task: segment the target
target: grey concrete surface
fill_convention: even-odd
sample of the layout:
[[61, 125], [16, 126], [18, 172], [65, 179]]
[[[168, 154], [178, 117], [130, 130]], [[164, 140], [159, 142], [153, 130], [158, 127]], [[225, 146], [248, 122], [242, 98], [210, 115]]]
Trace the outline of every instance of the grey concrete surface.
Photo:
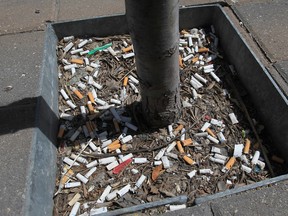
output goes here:
[[248, 29], [256, 39], [267, 55], [272, 62], [279, 60], [288, 60], [288, 44], [284, 42], [288, 40], [287, 30], [288, 31], [287, 13], [288, 3], [286, 0], [277, 0], [275, 1], [262, 2], [256, 1], [258, 2], [242, 3], [236, 4], [232, 7]]
[[29, 154], [33, 137], [33, 129], [25, 129], [0, 136], [0, 165], [0, 180], [1, 184], [0, 191], [0, 215], [4, 216], [5, 215], [13, 216], [18, 215], [23, 215], [22, 210], [25, 198], [26, 186], [26, 178], [29, 161]]
[[[0, 74], [0, 107], [20, 100], [26, 98], [30, 98], [34, 97], [38, 95], [39, 83], [39, 77], [40, 69], [42, 64], [43, 52], [44, 35], [44, 31], [40, 32], [24, 33], [19, 34], [0, 36], [0, 42], [1, 46], [0, 53], [1, 59], [0, 63], [1, 67]], [[5, 90], [7, 86], [13, 86], [12, 90], [8, 91]]]
[[[117, 14], [125, 13], [125, 0], [107, 0], [103, 1], [87, 0], [80, 1], [74, 0], [60, 0], [59, 5], [57, 20], [59, 21], [66, 20], [71, 20], [89, 18], [106, 15]], [[225, 2], [222, 0], [180, 0], [180, 5], [188, 5], [205, 4], [219, 2]], [[95, 10], [91, 10], [92, 7]]]
[[[284, 64], [285, 62], [284, 60], [281, 66], [277, 64], [274, 65], [278, 67], [273, 67], [273, 63], [270, 62], [265, 54], [258, 45], [255, 41], [255, 40], [252, 35], [247, 33], [247, 29], [241, 23], [237, 17], [235, 17], [234, 12], [229, 8], [231, 7], [225, 7], [224, 9], [226, 13], [229, 17], [231, 21], [236, 28], [248, 44], [251, 50], [254, 52], [258, 59], [268, 70], [271, 75], [285, 95], [288, 95], [288, 88], [287, 81], [282, 77], [285, 77], [285, 73], [288, 74], [288, 66]], [[268, 1], [272, 1], [270, 0], [265, 0]]]
[[180, 215], [195, 215], [193, 216], [211, 215], [222, 216], [220, 215], [231, 216], [229, 215], [242, 216], [252, 215], [256, 216], [269, 215], [280, 216], [288, 214], [288, 209], [286, 208], [288, 204], [288, 198], [287, 200], [288, 192], [288, 181], [284, 181], [268, 187], [264, 187], [254, 190], [243, 192], [235, 195], [229, 196], [195, 206], [185, 209], [173, 212], [169, 212], [165, 214], [165, 216]]
[[91, 0], [84, 0], [80, 1], [74, 0], [61, 0], [59, 3], [59, 11], [58, 15], [57, 20], [72, 20], [79, 19], [90, 18], [98, 16], [116, 14], [125, 13], [124, 0], [103, 0], [99, 1]]
[[19, 32], [24, 31], [30, 31], [37, 30], [45, 28], [45, 21], [53, 19], [56, 5], [55, 4], [56, 0], [27, 0], [23, 1], [11, 0], [0, 0], [0, 35], [3, 34]]

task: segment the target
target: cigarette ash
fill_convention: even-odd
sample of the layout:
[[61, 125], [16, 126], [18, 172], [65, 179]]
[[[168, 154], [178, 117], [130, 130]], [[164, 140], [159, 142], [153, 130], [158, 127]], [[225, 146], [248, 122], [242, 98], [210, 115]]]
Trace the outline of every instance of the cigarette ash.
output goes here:
[[[232, 66], [228, 65], [223, 58], [213, 26], [205, 29], [195, 29], [180, 31], [179, 56], [181, 99], [183, 110], [181, 118], [178, 122], [156, 131], [149, 131], [142, 121], [137, 108], [137, 102], [141, 102], [139, 82], [136, 71], [133, 48], [130, 37], [126, 35], [101, 38], [94, 37], [87, 39], [74, 38], [73, 36], [63, 38], [58, 44], [57, 49], [58, 60], [60, 125], [58, 135], [59, 144], [58, 153], [58, 174], [55, 188], [54, 215], [84, 215], [95, 214], [181, 195], [188, 195], [188, 206], [192, 206], [196, 197], [210, 194], [267, 179], [270, 175], [256, 139], [244, 115], [239, 107], [239, 102], [233, 97], [230, 86], [226, 83], [226, 76], [234, 71]], [[144, 211], [147, 214], [158, 214], [167, 211], [186, 207], [186, 205], [170, 205]], [[274, 154], [273, 159], [280, 164], [285, 162]], [[254, 123], [258, 129], [262, 125]], [[271, 165], [279, 167], [276, 163]]]

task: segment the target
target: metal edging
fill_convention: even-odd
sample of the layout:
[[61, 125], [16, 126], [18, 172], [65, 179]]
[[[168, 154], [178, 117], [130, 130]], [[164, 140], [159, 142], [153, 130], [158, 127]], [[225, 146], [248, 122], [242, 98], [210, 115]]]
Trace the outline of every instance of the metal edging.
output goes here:
[[270, 185], [281, 181], [288, 180], [288, 174], [284, 174], [286, 175], [283, 175], [269, 179], [264, 180], [256, 183], [244, 186], [238, 187], [240, 188], [226, 190], [226, 191], [216, 193], [216, 194], [204, 196], [205, 197], [200, 197], [195, 199], [195, 204], [197, 205], [206, 202], [211, 201], [215, 199], [222, 198], [230, 195], [237, 194], [241, 192], [243, 192]]

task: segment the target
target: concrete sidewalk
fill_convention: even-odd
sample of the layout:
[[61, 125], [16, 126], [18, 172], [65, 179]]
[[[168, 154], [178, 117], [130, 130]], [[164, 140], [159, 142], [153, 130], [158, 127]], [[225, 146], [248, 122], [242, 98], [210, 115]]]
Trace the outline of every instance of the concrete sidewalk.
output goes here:
[[[71, 0], [28, 0], [24, 1], [2, 0], [0, 4], [0, 42], [1, 46], [0, 55], [0, 63], [1, 67], [0, 74], [0, 165], [0, 181], [2, 185], [0, 189], [0, 215], [23, 215], [28, 182], [29, 168], [32, 161], [31, 146], [34, 135], [36, 117], [32, 113], [36, 108], [34, 99], [39, 96], [41, 87], [39, 77], [43, 61], [43, 48], [46, 22], [51, 22], [68, 20], [83, 19], [104, 15], [125, 13], [124, 0], [85, 0], [81, 1]], [[288, 38], [288, 28], [287, 19], [288, 3], [284, 0], [264, 0], [260, 1], [236, 0], [219, 1], [215, 0], [181, 0], [180, 5], [189, 5], [211, 3], [219, 3], [226, 5], [225, 10], [244, 37], [248, 42], [261, 61], [267, 68], [286, 96], [288, 95], [288, 46], [286, 42]], [[286, 214], [287, 198], [287, 181], [259, 190], [239, 194], [210, 203], [190, 208], [178, 214], [211, 215], [245, 215], [249, 214], [264, 215], [282, 215]], [[4, 114], [8, 110], [16, 110], [18, 115], [13, 115], [14, 124], [6, 123], [7, 118]], [[277, 203], [278, 197], [283, 199]], [[22, 114], [22, 120], [17, 119]], [[273, 213], [268, 209], [273, 207]], [[251, 196], [253, 199], [250, 203]]]

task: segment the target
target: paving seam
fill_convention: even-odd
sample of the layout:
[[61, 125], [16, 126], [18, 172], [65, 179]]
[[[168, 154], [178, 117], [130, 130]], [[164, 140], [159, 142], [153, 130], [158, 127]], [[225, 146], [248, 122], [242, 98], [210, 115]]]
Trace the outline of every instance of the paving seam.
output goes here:
[[44, 29], [40, 28], [42, 29], [29, 29], [21, 31], [15, 32], [9, 32], [2, 34], [0, 34], [0, 37], [3, 36], [15, 35], [20, 34], [29, 33], [40, 32], [44, 32], [45, 30], [46, 26], [46, 24]]
[[[278, 80], [281, 79], [287, 84], [287, 83], [280, 71], [276, 66], [275, 68], [275, 63], [277, 63], [277, 59], [273, 59], [268, 56], [272, 54], [268, 51], [265, 51], [264, 46], [263, 44], [261, 47], [262, 42], [258, 40], [258, 38], [255, 33], [252, 29], [250, 25], [246, 22], [243, 20], [245, 20], [241, 14], [239, 12], [235, 6], [231, 5], [228, 6], [228, 7], [238, 21], [242, 23], [242, 27], [245, 32], [246, 32], [247, 36], [249, 35], [252, 40], [251, 42], [254, 42], [256, 46], [259, 50], [258, 49], [259, 54], [263, 54], [262, 55], [263, 60], [266, 60], [267, 67], [266, 65], [265, 67], [269, 72], [280, 88], [282, 92], [286, 95], [287, 95], [287, 91], [285, 87], [283, 87], [283, 85], [281, 81]], [[277, 74], [278, 75], [273, 74], [273, 73], [267, 66], [273, 67]]]
[[52, 7], [52, 12], [51, 21], [57, 21], [59, 16], [60, 6], [60, 0], [54, 0]]

